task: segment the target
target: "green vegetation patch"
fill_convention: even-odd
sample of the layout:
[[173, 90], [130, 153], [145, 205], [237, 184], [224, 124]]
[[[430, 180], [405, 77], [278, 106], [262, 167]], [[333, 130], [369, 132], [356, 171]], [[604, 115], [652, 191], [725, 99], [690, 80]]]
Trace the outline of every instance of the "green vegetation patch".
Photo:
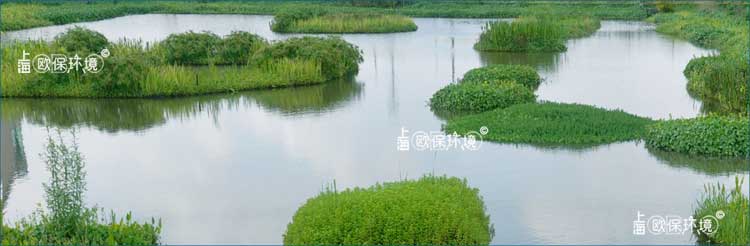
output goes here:
[[728, 115], [748, 112], [747, 86], [749, 65], [746, 53], [750, 36], [746, 27], [750, 25], [744, 15], [728, 11], [706, 10], [708, 11], [683, 11], [671, 13], [660, 13], [648, 19], [657, 24], [657, 31], [682, 38], [702, 47], [717, 49], [722, 53], [713, 56], [696, 58], [691, 61], [685, 70], [685, 74], [688, 79], [688, 89], [690, 94], [700, 99], [704, 103], [703, 111]]
[[502, 108], [521, 103], [527, 103], [534, 102], [536, 97], [531, 90], [512, 81], [501, 81], [492, 83], [467, 83], [451, 84], [437, 91], [430, 99], [430, 106], [433, 111], [451, 113], [464, 113], [481, 112], [498, 108]]
[[[254, 34], [243, 32], [235, 32], [223, 38], [210, 33], [188, 33], [171, 35], [167, 40], [146, 47], [141, 42], [127, 41], [106, 44], [112, 55], [104, 59], [101, 71], [97, 73], [85, 73], [80, 70], [73, 70], [67, 73], [17, 73], [17, 61], [22, 58], [23, 51], [30, 53], [32, 57], [38, 54], [53, 54], [60, 50], [66, 50], [69, 57], [77, 53], [84, 57], [89, 54], [79, 52], [101, 42], [62, 42], [68, 39], [81, 40], [97, 40], [90, 38], [68, 38], [77, 36], [89, 37], [92, 32], [74, 28], [50, 43], [39, 41], [18, 42], [2, 47], [2, 69], [9, 72], [2, 73], [1, 91], [3, 97], [134, 97], [179, 96], [223, 92], [235, 92], [240, 90], [284, 87], [315, 84], [347, 78], [358, 71], [358, 65], [362, 60], [361, 50], [338, 37], [311, 37], [295, 38], [269, 43]], [[62, 44], [77, 44], [67, 47]], [[228, 66], [215, 66], [220, 64]]]
[[[699, 200], [693, 216], [697, 220], [693, 227], [699, 243], [707, 243], [723, 245], [747, 245], [750, 241], [748, 216], [750, 200], [742, 191], [743, 184], [743, 180], [736, 176], [735, 187], [728, 191], [724, 185], [718, 184], [710, 184], [705, 187], [703, 197]], [[716, 216], [717, 211], [723, 211], [725, 216], [719, 220], [712, 220], [713, 226], [717, 226], [716, 222], [718, 222], [718, 228], [714, 228], [715, 233], [709, 234], [699, 231], [701, 221], [708, 216]]]
[[538, 15], [534, 16], [526, 16], [520, 17], [510, 23], [502, 21], [489, 23], [485, 26], [484, 30], [474, 48], [481, 51], [510, 52], [559, 52], [567, 50], [565, 43], [567, 39], [583, 37], [594, 33], [600, 26], [600, 21], [596, 18], [584, 16], [545, 16]]
[[409, 32], [417, 30], [417, 26], [411, 18], [405, 16], [389, 14], [365, 13], [329, 13], [319, 11], [293, 11], [283, 12], [276, 15], [271, 25], [272, 31], [283, 33], [380, 33]]
[[514, 81], [534, 91], [541, 84], [541, 78], [534, 68], [526, 65], [497, 64], [473, 69], [464, 74], [463, 78], [461, 79], [461, 83], [495, 83], [509, 80]]
[[310, 199], [297, 210], [283, 237], [284, 244], [293, 245], [311, 244], [340, 245], [364, 244], [373, 245], [411, 245], [415, 244], [452, 245], [469, 245], [488, 244], [495, 233], [485, 209], [484, 203], [477, 189], [468, 187], [466, 180], [444, 177], [426, 176], [419, 179], [380, 184], [367, 188], [357, 188], [340, 191], [329, 189]]
[[521, 104], [477, 114], [450, 119], [444, 127], [444, 132], [464, 134], [473, 131], [478, 131], [483, 125], [490, 130], [482, 139], [491, 141], [510, 143], [523, 143], [545, 145], [591, 145], [638, 139], [644, 134], [646, 125], [652, 123], [651, 119], [635, 116], [619, 110], [608, 110], [586, 105], [545, 102], [536, 104]]
[[645, 137], [647, 147], [652, 148], [689, 154], [715, 156], [743, 157], [747, 155], [750, 144], [748, 137], [750, 133], [748, 129], [749, 124], [748, 119], [739, 117], [709, 116], [690, 119], [683, 119], [660, 121], [648, 127], [647, 133]]

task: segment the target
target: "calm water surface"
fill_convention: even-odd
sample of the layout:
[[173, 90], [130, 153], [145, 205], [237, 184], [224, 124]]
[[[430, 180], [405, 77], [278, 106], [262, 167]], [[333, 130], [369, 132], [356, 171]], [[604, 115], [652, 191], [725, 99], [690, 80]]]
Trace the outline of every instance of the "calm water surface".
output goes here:
[[[603, 22], [601, 30], [590, 37], [568, 41], [568, 52], [556, 54], [505, 54], [479, 53], [471, 48], [487, 19], [416, 19], [420, 31], [409, 33], [370, 35], [344, 35], [345, 39], [359, 46], [365, 52], [359, 73], [353, 80], [309, 87], [156, 100], [4, 99], [2, 117], [2, 180], [6, 219], [14, 220], [30, 214], [44, 198], [42, 184], [50, 178], [40, 157], [47, 135], [46, 127], [79, 127], [79, 145], [87, 161], [87, 203], [120, 212], [132, 211], [139, 218], [160, 217], [164, 221], [163, 242], [170, 244], [281, 243], [283, 233], [297, 208], [334, 179], [340, 188], [363, 186], [433, 173], [467, 178], [471, 186], [479, 188], [497, 233], [492, 243], [503, 244], [692, 243], [691, 235], [634, 236], [631, 230], [638, 211], [647, 215], [690, 216], [704, 184], [711, 182], [732, 183], [735, 175], [747, 177], [741, 162], [716, 162], [649, 150], [638, 142], [625, 142], [585, 149], [554, 149], [520, 145], [486, 143], [477, 151], [397, 151], [396, 144], [402, 128], [412, 131], [439, 131], [443, 121], [431, 112], [425, 103], [436, 90], [459, 79], [469, 69], [493, 63], [521, 63], [536, 66], [545, 80], [536, 94], [543, 100], [590, 104], [659, 119], [699, 116], [701, 104], [687, 94], [682, 70], [691, 58], [712, 52], [656, 33], [651, 25], [635, 22]], [[270, 16], [216, 15], [138, 15], [80, 24], [105, 34], [109, 39], [136, 38], [148, 42], [158, 41], [173, 33], [208, 30], [224, 36], [233, 30], [251, 31], [273, 40], [290, 36], [274, 34], [268, 28]], [[3, 40], [50, 39], [70, 25], [31, 29], [3, 34]]]

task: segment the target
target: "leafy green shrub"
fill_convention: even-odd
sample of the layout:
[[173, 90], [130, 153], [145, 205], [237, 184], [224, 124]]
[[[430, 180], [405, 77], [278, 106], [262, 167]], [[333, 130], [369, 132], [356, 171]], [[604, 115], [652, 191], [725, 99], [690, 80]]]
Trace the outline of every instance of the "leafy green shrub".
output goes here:
[[534, 102], [535, 96], [531, 90], [512, 81], [501, 81], [503, 82], [487, 83], [459, 84], [451, 84], [437, 91], [430, 99], [430, 105], [433, 111], [442, 112], [458, 113], [469, 112], [481, 112], [498, 108], [504, 108], [516, 104]]
[[203, 65], [211, 63], [217, 52], [217, 48], [221, 40], [219, 36], [209, 32], [197, 33], [191, 31], [189, 32], [169, 35], [161, 44], [165, 53], [166, 62], [171, 64], [192, 65]]
[[[697, 236], [699, 243], [707, 243], [723, 245], [747, 245], [750, 241], [748, 216], [750, 200], [742, 191], [743, 183], [744, 180], [737, 177], [735, 179], [735, 187], [729, 191], [721, 184], [710, 184], [706, 185], [703, 197], [699, 200], [693, 216], [696, 220], [693, 233]], [[712, 234], [703, 233], [699, 231], [701, 219], [707, 216], [715, 216], [719, 210], [724, 211], [725, 215], [721, 220], [718, 220], [719, 225]], [[712, 222], [718, 222], [713, 219]]]
[[674, 3], [668, 0], [660, 0], [655, 3], [655, 6], [658, 12], [663, 13], [667, 13], [674, 12], [675, 8]]
[[512, 80], [534, 91], [542, 81], [535, 69], [526, 65], [497, 64], [473, 69], [464, 74], [461, 83], [482, 83], [489, 82], [491, 83]]
[[511, 23], [500, 21], [486, 24], [484, 30], [474, 48], [481, 51], [525, 52], [558, 52], [566, 50], [565, 41], [565, 30], [563, 26], [547, 18], [521, 17]]
[[150, 68], [148, 64], [144, 61], [142, 57], [113, 55], [107, 58], [102, 70], [97, 73], [89, 73], [83, 75], [85, 82], [91, 84], [94, 90], [101, 96], [137, 96], [141, 91], [141, 85], [146, 78], [146, 74]]
[[357, 188], [340, 191], [329, 189], [310, 199], [297, 210], [283, 237], [284, 244], [297, 245], [307, 244], [344, 245], [360, 244], [379, 245], [407, 245], [421, 244], [444, 245], [471, 245], [488, 244], [494, 235], [494, 230], [485, 211], [484, 204], [478, 190], [468, 186], [466, 180], [445, 177], [425, 176], [420, 179], [380, 184], [367, 188]]
[[245, 65], [249, 63], [250, 59], [255, 52], [264, 46], [268, 45], [265, 39], [255, 34], [241, 31], [233, 31], [232, 33], [226, 36], [221, 40], [219, 52], [221, 59], [220, 63], [224, 64]]
[[363, 61], [362, 54], [358, 47], [345, 41], [339, 37], [297, 37], [277, 42], [259, 50], [252, 59], [252, 65], [265, 64], [272, 60], [289, 59], [299, 59], [319, 62], [321, 66], [321, 70], [326, 80], [331, 80], [344, 77], [357, 72], [359, 63]]
[[295, 23], [299, 21], [306, 20], [318, 16], [326, 14], [325, 10], [321, 8], [309, 8], [305, 9], [286, 9], [275, 14], [273, 19], [270, 25], [271, 30], [275, 32], [283, 32], [291, 27]]
[[645, 127], [653, 121], [649, 119], [629, 114], [619, 110], [608, 110], [586, 105], [546, 102], [542, 103], [521, 104], [473, 115], [464, 116], [450, 119], [444, 127], [444, 132], [466, 134], [473, 131], [477, 131], [485, 125], [489, 130], [488, 135], [482, 136], [484, 140], [509, 143], [523, 143], [545, 145], [592, 145], [639, 139], [645, 132]]
[[69, 29], [67, 31], [56, 36], [55, 39], [56, 44], [58, 45], [66, 51], [70, 53], [77, 53], [81, 56], [86, 56], [92, 53], [100, 53], [101, 50], [107, 47], [108, 41], [105, 36], [100, 33], [81, 27], [77, 26]]
[[648, 127], [648, 130], [645, 138], [647, 147], [670, 151], [680, 152], [688, 154], [718, 156], [729, 156], [742, 157], [747, 155], [749, 146], [748, 137], [750, 133], [748, 129], [749, 120], [739, 117], [711, 116], [688, 119], [683, 119], [660, 121]]

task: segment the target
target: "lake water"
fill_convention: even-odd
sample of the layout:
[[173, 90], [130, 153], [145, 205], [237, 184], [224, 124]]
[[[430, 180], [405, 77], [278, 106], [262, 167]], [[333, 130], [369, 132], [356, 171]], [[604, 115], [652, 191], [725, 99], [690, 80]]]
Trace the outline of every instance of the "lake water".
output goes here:
[[[689, 232], [681, 235], [633, 235], [633, 223], [639, 211], [647, 216], [690, 216], [706, 182], [732, 184], [736, 174], [749, 179], [742, 163], [695, 159], [675, 154], [647, 150], [642, 142], [633, 141], [582, 149], [544, 148], [526, 145], [484, 143], [478, 151], [397, 151], [397, 138], [402, 131], [439, 131], [444, 121], [431, 112], [426, 102], [436, 90], [459, 79], [467, 70], [493, 63], [522, 63], [537, 67], [545, 81], [536, 93], [541, 100], [590, 104], [659, 119], [699, 116], [701, 103], [688, 96], [682, 70], [691, 58], [713, 52], [655, 33], [653, 25], [637, 22], [605, 21], [594, 36], [568, 41], [568, 52], [556, 54], [504, 54], [480, 53], [472, 49], [487, 19], [445, 19], [417, 18], [418, 31], [410, 33], [342, 36], [362, 49], [365, 58], [354, 80], [307, 87], [168, 99], [96, 100], [72, 99], [2, 99], [2, 176], [5, 219], [12, 221], [28, 215], [45, 199], [42, 185], [50, 177], [41, 158], [48, 128], [76, 126], [80, 150], [86, 158], [87, 185], [86, 202], [122, 213], [130, 211], [139, 219], [158, 217], [164, 221], [163, 243], [174, 244], [280, 244], [286, 227], [298, 207], [335, 179], [338, 189], [418, 177], [431, 173], [466, 178], [471, 186], [479, 189], [497, 233], [493, 244], [686, 244], [694, 241]], [[270, 16], [221, 15], [151, 15], [130, 16], [79, 24], [102, 33], [110, 39], [135, 38], [148, 42], [158, 41], [173, 33], [208, 30], [224, 36], [233, 30], [251, 31], [273, 40], [289, 37], [269, 31]], [[3, 33], [3, 42], [21, 39], [49, 39], [72, 25], [63, 25]]]

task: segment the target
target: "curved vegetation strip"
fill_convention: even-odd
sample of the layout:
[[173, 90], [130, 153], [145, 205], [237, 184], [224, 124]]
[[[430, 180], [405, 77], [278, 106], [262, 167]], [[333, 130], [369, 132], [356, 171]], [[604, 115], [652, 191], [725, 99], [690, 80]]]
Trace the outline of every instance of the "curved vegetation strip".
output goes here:
[[417, 31], [417, 26], [411, 18], [399, 15], [367, 13], [329, 13], [312, 11], [298, 12], [283, 12], [276, 15], [271, 25], [272, 31], [282, 33], [385, 33], [406, 32]]
[[[191, 32], [171, 35], [164, 41], [146, 47], [139, 42], [125, 41], [110, 44], [101, 34], [81, 28], [74, 28], [60, 35], [51, 43], [36, 41], [16, 43], [3, 47], [2, 69], [9, 72], [2, 73], [2, 97], [141, 97], [178, 96], [237, 91], [241, 90], [283, 87], [317, 84], [344, 78], [358, 71], [358, 64], [362, 61], [361, 50], [338, 37], [311, 37], [291, 38], [283, 41], [269, 42], [256, 35], [244, 32], [235, 32], [224, 37], [209, 33], [197, 33]], [[25, 51], [32, 55], [61, 53], [71, 57], [77, 54], [84, 57], [91, 53], [98, 53], [106, 45], [112, 55], [102, 60], [103, 65], [99, 73], [86, 73], [76, 69], [65, 73], [35, 72], [24, 74], [17, 72], [17, 63]]]
[[595, 18], [586, 16], [522, 16], [511, 22], [506, 22], [502, 21], [489, 23], [484, 27], [484, 30], [474, 48], [480, 51], [503, 52], [559, 52], [567, 50], [565, 44], [567, 39], [584, 37], [592, 34], [600, 28], [600, 20]]
[[419, 179], [380, 184], [367, 188], [357, 188], [337, 191], [335, 186], [310, 199], [297, 210], [283, 237], [285, 245], [321, 244], [330, 245], [349, 245], [358, 244], [381, 245], [407, 245], [421, 244], [444, 245], [486, 245], [491, 241], [494, 232], [478, 189], [470, 188], [465, 179], [431, 176], [426, 176]]
[[526, 65], [498, 64], [472, 69], [465, 73], [460, 83], [495, 83], [510, 80], [522, 85], [532, 90], [536, 90], [542, 81], [541, 78], [534, 68]]
[[712, 116], [698, 118], [661, 121], [649, 126], [645, 139], [647, 147], [663, 150], [698, 155], [716, 156], [739, 157], [747, 156], [750, 145], [750, 141], [748, 137], [750, 134], [749, 126], [750, 122], [747, 118]]
[[544, 145], [592, 145], [639, 139], [645, 132], [645, 127], [653, 121], [649, 119], [633, 115], [617, 110], [608, 110], [586, 105], [545, 102], [541, 103], [515, 105], [504, 109], [498, 109], [478, 114], [451, 119], [444, 127], [444, 131], [451, 133], [466, 134], [472, 131], [476, 131], [485, 125], [489, 130], [488, 134], [484, 136], [484, 140], [507, 143], [520, 143]]

